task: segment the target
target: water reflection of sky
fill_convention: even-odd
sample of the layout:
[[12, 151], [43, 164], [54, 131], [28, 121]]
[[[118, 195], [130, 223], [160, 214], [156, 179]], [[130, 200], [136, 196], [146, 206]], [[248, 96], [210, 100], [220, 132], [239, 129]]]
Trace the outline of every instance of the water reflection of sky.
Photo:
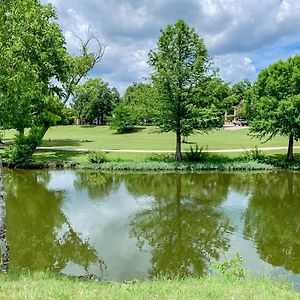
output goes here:
[[[87, 190], [83, 189], [79, 190], [75, 188], [74, 183], [76, 173], [72, 171], [53, 171], [47, 187], [52, 190], [65, 190], [65, 200], [61, 209], [68, 219], [73, 228], [83, 239], [87, 239], [92, 246], [94, 246], [97, 251], [99, 259], [102, 259], [107, 267], [105, 273], [99, 270], [99, 265], [95, 264], [90, 267], [89, 272], [99, 275], [104, 275], [105, 278], [113, 280], [127, 280], [134, 277], [143, 279], [147, 276], [147, 272], [151, 266], [150, 259], [151, 261], [150, 247], [146, 245], [141, 251], [137, 246], [137, 240], [129, 235], [129, 226], [128, 221], [131, 216], [142, 208], [146, 208], [151, 198], [147, 197], [134, 197], [128, 192], [124, 183], [121, 183], [119, 187], [111, 191], [107, 195], [102, 196], [97, 199], [90, 199]], [[251, 239], [244, 236], [244, 216], [251, 195], [239, 193], [230, 188], [227, 198], [222, 204], [220, 208], [230, 220], [231, 225], [234, 227], [234, 231], [228, 234], [230, 247], [226, 253], [221, 254], [220, 261], [227, 261], [233, 258], [237, 252], [246, 260], [245, 267], [249, 270], [250, 274], [261, 275], [267, 275], [285, 278], [295, 283], [300, 282], [300, 276], [288, 271], [281, 267], [274, 267], [260, 258], [255, 244]], [[71, 262], [69, 262], [63, 272], [69, 274], [84, 274], [84, 270], [79, 266]]]
[[[103, 260], [107, 268], [104, 274], [97, 264], [92, 265], [89, 272], [99, 275], [111, 280], [128, 280], [128, 273], [133, 278], [145, 278], [145, 269], [150, 268], [150, 254], [140, 251], [136, 246], [136, 239], [129, 237], [128, 219], [130, 215], [138, 210], [146, 199], [135, 199], [129, 195], [124, 185], [121, 185], [118, 190], [110, 193], [106, 198], [96, 199], [87, 202], [88, 196], [87, 191], [83, 190], [79, 191], [75, 191], [73, 184], [74, 179], [73, 176], [68, 176], [66, 199], [62, 208], [63, 212], [67, 217], [74, 230], [79, 233], [83, 239], [87, 239], [92, 246], [94, 246], [97, 251], [99, 259]], [[69, 262], [64, 272], [71, 274], [79, 274], [84, 275], [84, 272], [80, 266]], [[55, 180], [49, 184], [49, 188], [58, 188], [62, 187], [61, 181], [53, 176]]]

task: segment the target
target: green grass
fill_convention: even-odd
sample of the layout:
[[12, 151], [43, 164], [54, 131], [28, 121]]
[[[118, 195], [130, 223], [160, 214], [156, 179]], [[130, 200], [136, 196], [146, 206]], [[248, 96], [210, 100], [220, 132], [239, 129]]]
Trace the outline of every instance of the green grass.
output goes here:
[[[287, 165], [285, 161], [286, 154], [286, 150], [276, 150], [266, 151], [266, 160], [260, 161], [250, 161], [244, 158], [244, 153], [236, 153], [210, 154], [202, 163], [190, 163], [188, 162], [176, 163], [174, 159], [174, 154], [164, 154], [113, 152], [106, 153], [108, 162], [97, 165], [89, 163], [88, 158], [88, 154], [84, 152], [56, 150], [53, 148], [52, 150], [42, 151], [37, 151], [34, 156], [34, 162], [28, 164], [28, 167], [74, 167], [74, 163], [80, 168], [90, 168], [104, 170], [179, 170], [187, 171], [192, 170], [269, 170], [278, 167], [296, 169], [300, 169], [300, 149], [295, 149], [296, 163]], [[43, 142], [43, 146], [52, 147], [59, 147], [71, 149], [76, 148], [83, 148], [92, 151], [103, 149], [160, 150], [170, 150], [174, 149], [174, 141], [175, 137], [173, 133], [158, 133], [156, 128], [152, 127], [148, 127], [133, 133], [121, 135], [117, 134], [106, 126], [99, 127], [93, 126], [60, 126], [49, 129]], [[278, 137], [265, 144], [261, 145], [259, 140], [251, 139], [248, 129], [242, 129], [238, 130], [219, 130], [206, 135], [197, 134], [190, 137], [189, 140], [190, 144], [183, 144], [183, 149], [188, 150], [190, 146], [195, 146], [197, 142], [201, 146], [207, 146], [208, 149], [220, 149], [253, 148], [256, 146], [266, 147], [267, 146], [286, 146], [286, 139], [282, 137]], [[5, 142], [9, 143], [13, 137], [14, 131], [5, 131]]]
[[172, 280], [157, 280], [138, 283], [134, 282], [124, 283], [116, 283], [96, 281], [81, 280], [40, 273], [29, 275], [15, 275], [11, 274], [7, 275], [3, 274], [0, 275], [0, 299], [88, 299], [173, 299], [259, 299], [300, 299], [300, 295], [293, 291], [287, 284], [266, 278], [240, 279], [228, 279], [221, 277], [207, 277], [196, 279]]
[[[175, 150], [175, 133], [159, 133], [155, 127], [148, 127], [137, 131], [133, 133], [123, 134], [118, 134], [106, 126], [57, 126], [49, 129], [43, 141], [43, 146], [56, 147], [83, 148], [91, 150], [109, 149], [148, 150]], [[287, 138], [283, 137], [277, 137], [266, 143], [262, 144], [260, 140], [251, 138], [248, 129], [241, 129], [239, 130], [217, 130], [208, 134], [194, 134], [188, 138], [189, 144], [183, 144], [183, 149], [189, 149], [190, 146], [197, 144], [200, 146], [206, 147], [211, 150], [219, 149], [252, 148], [256, 146], [264, 147], [279, 146], [287, 146], [288, 142]], [[14, 131], [5, 131], [4, 140], [11, 141], [14, 135]], [[300, 142], [295, 144], [300, 147]]]

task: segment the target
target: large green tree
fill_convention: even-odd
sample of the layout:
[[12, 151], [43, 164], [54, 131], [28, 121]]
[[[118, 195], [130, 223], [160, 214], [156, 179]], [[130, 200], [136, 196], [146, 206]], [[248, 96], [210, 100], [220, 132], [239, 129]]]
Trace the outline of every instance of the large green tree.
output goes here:
[[119, 101], [120, 97], [118, 91], [114, 88], [110, 88], [108, 84], [98, 77], [94, 79], [90, 79], [83, 84], [78, 86], [75, 90], [74, 97], [74, 103], [73, 108], [75, 109], [78, 118], [88, 120], [91, 124], [96, 118], [97, 122], [97, 125], [104, 125], [109, 117], [111, 116], [112, 111]]
[[[72, 93], [75, 85], [79, 82], [101, 57], [102, 49], [96, 54], [90, 53], [88, 47], [92, 37], [81, 43], [81, 56], [73, 57], [68, 54], [65, 47], [65, 41], [62, 33], [56, 22], [56, 15], [52, 5], [43, 5], [37, 0], [9, 0], [0, 2], [0, 101], [1, 115], [0, 120], [5, 128], [14, 128], [19, 132], [16, 141], [16, 146], [10, 152], [14, 164], [21, 164], [30, 159], [35, 149], [41, 142], [44, 135], [49, 127], [56, 124], [63, 106], [67, 101]], [[24, 134], [24, 128], [29, 128], [29, 134]]]
[[293, 161], [293, 148], [294, 140], [300, 139], [300, 56], [297, 55], [288, 59], [287, 61], [280, 61], [271, 65], [260, 73], [257, 80], [254, 85], [254, 96], [252, 100], [252, 114], [251, 130], [257, 137], [270, 139], [277, 135], [285, 136], [289, 139], [287, 159]]
[[[56, 87], [51, 83], [53, 79], [62, 82], [66, 81], [69, 69], [68, 58], [68, 54], [64, 46], [64, 39], [59, 27], [55, 22], [55, 13], [51, 5], [42, 5], [36, 0], [18, 0], [1, 2], [0, 7], [0, 83], [0, 103], [6, 113], [4, 121], [8, 127], [15, 128], [19, 134], [18, 142], [25, 142], [24, 129], [31, 128], [29, 135], [30, 143], [34, 144], [42, 133], [43, 129], [42, 124], [51, 125], [56, 121], [59, 104], [59, 100], [55, 93]], [[28, 155], [30, 151], [28, 148]]]
[[198, 35], [195, 30], [190, 28], [183, 20], [178, 20], [176, 24], [172, 25], [168, 25], [166, 29], [162, 31], [157, 44], [157, 49], [150, 51], [149, 56], [149, 63], [154, 69], [152, 76], [153, 81], [157, 88], [159, 93], [159, 100], [158, 108], [159, 112], [158, 125], [164, 131], [172, 131], [176, 133], [176, 160], [180, 161], [182, 159], [181, 150], [181, 135], [187, 136], [195, 130], [208, 130], [214, 128], [219, 121], [219, 111], [216, 106], [201, 95], [206, 82], [212, 75], [210, 62], [207, 50], [202, 39]]

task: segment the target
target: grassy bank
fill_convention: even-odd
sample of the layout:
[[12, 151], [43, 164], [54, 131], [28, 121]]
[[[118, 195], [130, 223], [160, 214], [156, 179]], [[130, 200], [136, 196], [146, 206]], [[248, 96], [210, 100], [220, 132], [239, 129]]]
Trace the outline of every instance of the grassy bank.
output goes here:
[[[159, 133], [157, 128], [153, 127], [149, 127], [141, 128], [132, 133], [124, 134], [118, 134], [107, 126], [57, 126], [49, 129], [43, 141], [43, 146], [52, 147], [85, 148], [89, 150], [114, 149], [143, 150], [175, 150], [175, 134], [171, 132], [169, 133]], [[193, 134], [188, 139], [188, 143], [182, 144], [183, 150], [187, 150], [192, 146], [197, 144], [200, 146], [207, 147], [209, 150], [222, 149], [252, 148], [256, 146], [261, 147], [283, 146], [287, 147], [288, 143], [288, 139], [284, 137], [276, 137], [270, 141], [262, 144], [260, 140], [254, 138], [249, 135], [249, 130], [245, 128], [237, 130], [216, 130], [207, 134]], [[7, 130], [4, 134], [4, 142], [10, 142], [16, 132]], [[300, 146], [299, 141], [294, 146]]]
[[31, 275], [8, 275], [0, 274], [0, 298], [3, 299], [300, 299], [300, 295], [295, 292], [285, 284], [265, 278], [241, 279], [228, 279], [221, 277], [209, 277], [197, 279], [171, 280], [161, 280], [138, 283], [111, 283], [105, 282], [80, 280], [39, 273]]
[[[63, 167], [96, 169], [109, 171], [116, 170], [164, 170], [171, 171], [180, 170], [184, 171], [217, 170], [270, 170], [277, 168], [300, 169], [300, 148], [295, 148], [295, 162], [289, 163], [285, 162], [286, 150], [264, 151], [264, 154], [258, 153], [252, 153], [249, 157], [249, 152], [239, 153], [228, 153], [208, 154], [197, 160], [186, 159], [180, 163], [175, 162], [173, 154], [165, 154], [117, 152], [105, 152], [103, 162], [98, 164], [92, 164], [89, 159], [89, 153], [74, 150], [83, 149], [97, 152], [102, 149], [141, 150], [174, 150], [174, 133], [158, 133], [156, 128], [152, 127], [142, 128], [133, 133], [121, 135], [117, 134], [106, 126], [99, 127], [93, 126], [59, 126], [49, 129], [42, 145], [50, 148], [45, 151], [38, 151], [34, 156], [34, 160], [28, 163], [25, 167], [34, 168], [52, 168]], [[248, 128], [234, 130], [218, 130], [206, 135], [196, 134], [189, 137], [189, 143], [181, 145], [185, 151], [197, 145], [207, 147], [208, 150], [223, 149], [241, 149], [258, 147], [286, 146], [287, 140], [282, 137], [277, 137], [267, 143], [262, 145], [259, 140], [250, 137]], [[10, 143], [14, 133], [13, 131], [6, 131], [4, 142]], [[54, 147], [63, 148], [56, 151]]]
[[280, 154], [266, 154], [259, 152], [238, 153], [229, 153], [225, 155], [217, 154], [209, 154], [205, 153], [199, 162], [185, 160], [179, 163], [174, 160], [174, 155], [168, 154], [123, 153], [100, 153], [101, 159], [103, 156], [103, 163], [91, 163], [89, 154], [85, 153], [64, 151], [48, 151], [46, 152], [39, 152], [34, 155], [34, 161], [27, 166], [31, 168], [58, 168], [65, 167], [83, 169], [91, 169], [107, 171], [120, 171], [124, 170], [133, 171], [190, 171], [213, 170], [227, 171], [244, 170], [266, 170], [283, 169], [300, 170], [300, 154], [295, 155], [296, 160], [290, 164], [286, 162], [284, 153]]

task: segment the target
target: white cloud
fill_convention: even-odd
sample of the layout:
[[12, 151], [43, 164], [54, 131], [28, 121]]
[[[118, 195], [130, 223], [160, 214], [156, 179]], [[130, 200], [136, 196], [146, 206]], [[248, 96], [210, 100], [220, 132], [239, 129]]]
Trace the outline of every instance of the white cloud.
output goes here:
[[[57, 8], [60, 24], [65, 34], [69, 49], [73, 51], [77, 48], [78, 42], [72, 32], [83, 36], [90, 27], [104, 44], [108, 45], [103, 61], [93, 72], [92, 76], [100, 76], [123, 89], [134, 81], [140, 81], [150, 73], [147, 64], [147, 53], [157, 42], [160, 28], [164, 28], [167, 24], [176, 22], [177, 18], [182, 18], [197, 30], [203, 38], [209, 50], [210, 55], [215, 56], [216, 64], [220, 67], [222, 76], [227, 80], [235, 82], [246, 77], [255, 78], [258, 69], [267, 64], [262, 60], [268, 55], [267, 62], [277, 60], [296, 53], [299, 47], [293, 46], [300, 42], [298, 31], [300, 16], [300, 0], [158, 0], [109, 0], [43, 0], [47, 2], [52, 2]], [[269, 53], [273, 54], [270, 60]]]
[[249, 57], [237, 54], [227, 54], [225, 55], [221, 55], [214, 58], [215, 65], [220, 69], [220, 74], [222, 78], [226, 81], [234, 83], [241, 81], [246, 78], [253, 80], [256, 75], [256, 69], [252, 61]]

